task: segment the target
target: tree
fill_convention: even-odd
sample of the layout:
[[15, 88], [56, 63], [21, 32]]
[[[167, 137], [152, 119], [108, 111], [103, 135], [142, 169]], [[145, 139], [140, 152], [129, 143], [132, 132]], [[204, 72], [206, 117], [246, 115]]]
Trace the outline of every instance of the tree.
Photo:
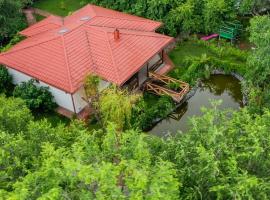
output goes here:
[[40, 86], [35, 85], [35, 80], [32, 79], [27, 82], [24, 82], [16, 86], [13, 93], [14, 97], [18, 97], [23, 99], [24, 100], [25, 100], [27, 106], [32, 110], [36, 110], [49, 111], [53, 110], [56, 106], [56, 104], [52, 95], [48, 87]]
[[269, 170], [270, 165], [269, 152], [270, 138], [269, 134], [270, 126], [269, 122], [270, 118], [270, 113], [267, 109], [262, 116], [250, 114], [245, 108], [238, 112], [220, 111], [214, 104], [214, 109], [210, 110], [204, 109], [205, 114], [201, 117], [196, 117], [191, 120], [192, 129], [185, 134], [180, 134], [165, 141], [165, 151], [161, 151], [164, 160], [168, 160], [176, 165], [178, 177], [182, 184], [180, 188], [180, 194], [183, 199], [268, 199], [270, 194], [269, 179]]
[[122, 90], [114, 86], [103, 91], [100, 97], [99, 101], [98, 106], [103, 123], [105, 126], [110, 122], [112, 122], [117, 125], [118, 130], [122, 130], [130, 127], [130, 122], [132, 110], [132, 108], [135, 103], [138, 99], [139, 95], [133, 94], [128, 93], [126, 90]]
[[[49, 197], [52, 199], [60, 199], [64, 198], [71, 199], [165, 199], [179, 199], [179, 194], [178, 190], [179, 184], [176, 178], [176, 171], [173, 164], [151, 154], [148, 144], [145, 139], [147, 136], [137, 131], [131, 130], [125, 132], [119, 136], [115, 125], [110, 124], [107, 130], [100, 137], [100, 133], [94, 132], [91, 134], [85, 129], [76, 129], [79, 134], [70, 146], [55, 144], [55, 140], [43, 138], [43, 142], [36, 141], [41, 150], [34, 155], [30, 152], [36, 148], [32, 148], [34, 135], [24, 138], [14, 137], [8, 141], [8, 136], [3, 133], [0, 138], [0, 142], [5, 145], [0, 147], [2, 155], [10, 156], [4, 161], [9, 161], [10, 164], [1, 163], [5, 159], [0, 159], [0, 164], [4, 167], [0, 175], [6, 176], [7, 172], [11, 179], [6, 179], [4, 183], [9, 183], [12, 187], [11, 191], [7, 191], [6, 184], [0, 190], [1, 197], [5, 199], [45, 199]], [[27, 170], [27, 174], [20, 173], [21, 179], [11, 172], [16, 172], [9, 170], [8, 165], [13, 170], [16, 166], [12, 167], [15, 159], [21, 163], [24, 168], [16, 168], [20, 171], [30, 166], [32, 167]], [[28, 146], [31, 149], [28, 154], [18, 154], [17, 150], [25, 144], [24, 149]], [[116, 135], [120, 137], [121, 145], [119, 148], [115, 148], [116, 144]], [[56, 138], [60, 137], [56, 131], [47, 129], [52, 136], [54, 133]], [[117, 155], [121, 160], [118, 164], [113, 163], [113, 159]], [[13, 158], [10, 154], [12, 147], [16, 150]], [[120, 175], [122, 178], [122, 182], [118, 182]], [[17, 181], [14, 185], [14, 177]], [[36, 132], [43, 131], [41, 129]]]
[[2, 46], [2, 44], [6, 43], [9, 38], [13, 37], [17, 32], [27, 26], [26, 25], [26, 24], [21, 11], [22, 7], [22, 3], [18, 0], [0, 0], [0, 28], [1, 26], [0, 33], [0, 46]]
[[85, 101], [88, 103], [89, 107], [91, 107], [94, 113], [95, 117], [100, 124], [101, 122], [101, 120], [99, 114], [98, 108], [98, 104], [100, 96], [99, 91], [100, 78], [97, 76], [93, 74], [87, 75], [84, 81], [84, 88], [86, 96], [86, 97]]
[[270, 35], [270, 17], [266, 15], [267, 16], [257, 16], [251, 19], [250, 24], [251, 22], [250, 31], [250, 41], [255, 44], [256, 48], [253, 50], [248, 59], [249, 68], [248, 73], [248, 79], [255, 85], [263, 87], [263, 88], [270, 84], [270, 59], [269, 55], [270, 49], [269, 41]]
[[3, 96], [0, 96], [0, 130], [2, 130], [6, 132], [14, 134], [14, 133], [18, 133], [27, 129], [27, 124], [32, 120], [32, 116], [30, 111], [23, 100], [16, 98], [7, 98]]
[[13, 87], [12, 81], [12, 77], [8, 72], [8, 70], [4, 67], [0, 65], [0, 93], [6, 93], [10, 92], [11, 89], [12, 91], [12, 85]]

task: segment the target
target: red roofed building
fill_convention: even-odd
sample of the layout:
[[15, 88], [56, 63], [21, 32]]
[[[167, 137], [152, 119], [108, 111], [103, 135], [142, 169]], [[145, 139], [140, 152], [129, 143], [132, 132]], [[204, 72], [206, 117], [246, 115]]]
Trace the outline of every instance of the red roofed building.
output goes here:
[[58, 105], [72, 112], [77, 113], [81, 112], [87, 104], [82, 97], [84, 96], [83, 81], [86, 75], [90, 73], [94, 73], [102, 78], [100, 89], [104, 88], [112, 83], [122, 86], [135, 84], [139, 88], [147, 78], [148, 71], [157, 69], [163, 62], [164, 49], [173, 41], [173, 38], [160, 34], [154, 32], [162, 23], [92, 5], [87, 5], [71, 15], [63, 18], [58, 16], [50, 16], [45, 19], [22, 31], [21, 34], [27, 37], [7, 52], [0, 54], [0, 64], [5, 65], [13, 76], [14, 82], [16, 84], [32, 79], [37, 79], [37, 84], [48, 86], [53, 94]]

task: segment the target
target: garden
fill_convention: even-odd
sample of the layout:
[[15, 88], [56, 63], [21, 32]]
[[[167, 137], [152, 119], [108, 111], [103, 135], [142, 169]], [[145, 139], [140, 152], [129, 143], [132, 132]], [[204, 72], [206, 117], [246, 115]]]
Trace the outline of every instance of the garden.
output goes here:
[[[189, 127], [181, 133], [179, 127], [166, 137], [158, 137], [154, 134], [144, 133], [174, 110], [176, 105], [169, 96], [158, 97], [149, 93], [135, 94], [112, 86], [100, 94], [96, 88], [100, 78], [90, 75], [85, 81], [86, 94], [93, 99], [89, 102], [94, 109], [94, 114], [88, 123], [74, 119], [68, 120], [57, 115], [54, 111], [56, 105], [47, 87], [38, 87], [33, 80], [15, 86], [6, 68], [0, 66], [0, 199], [140, 199], [269, 199], [270, 195], [269, 175], [270, 163], [270, 109], [270, 44], [270, 16], [261, 8], [268, 8], [264, 1], [242, 1], [208, 0], [203, 1], [197, 0], [131, 1], [127, 3], [120, 0], [113, 3], [107, 0], [78, 1], [70, 0], [55, 1], [49, 0], [28, 1], [22, 0], [0, 0], [0, 26], [6, 28], [0, 30], [0, 45], [3, 52], [18, 41], [17, 32], [25, 27], [25, 19], [20, 13], [20, 9], [31, 5], [59, 15], [66, 15], [89, 2], [95, 4], [165, 22], [165, 27], [158, 31], [179, 37], [176, 48], [168, 54], [176, 66], [168, 75], [176, 79], [188, 82], [193, 90], [200, 94], [206, 90], [213, 94], [225, 94], [223, 103], [218, 100], [210, 102], [209, 106], [202, 108], [201, 114], [189, 118]], [[244, 39], [232, 46], [229, 41], [218, 40], [202, 41], [199, 37], [215, 32], [221, 21], [228, 21], [245, 16], [249, 18], [244, 31]], [[186, 103], [193, 106], [196, 98], [200, 103], [204, 100], [208, 102], [208, 96], [197, 96], [193, 94]], [[237, 109], [220, 109], [228, 101], [228, 97], [235, 100]], [[178, 107], [180, 119], [191, 107]], [[253, 48], [238, 48], [248, 39]], [[177, 90], [180, 85], [168, 85], [168, 87]], [[243, 95], [246, 101], [241, 107], [239, 101], [243, 101]], [[170, 129], [173, 125], [169, 122], [165, 129]]]

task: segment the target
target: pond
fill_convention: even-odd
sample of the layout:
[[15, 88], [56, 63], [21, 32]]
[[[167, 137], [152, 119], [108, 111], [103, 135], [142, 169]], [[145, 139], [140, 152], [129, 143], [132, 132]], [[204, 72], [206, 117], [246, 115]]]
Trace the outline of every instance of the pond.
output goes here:
[[194, 96], [182, 105], [174, 112], [170, 114], [167, 118], [159, 122], [149, 133], [160, 136], [165, 136], [169, 133], [174, 134], [179, 131], [186, 132], [189, 128], [189, 118], [193, 116], [197, 116], [202, 115], [201, 107], [211, 107], [210, 100], [222, 100], [222, 104], [218, 107], [221, 109], [226, 109], [228, 108], [236, 110], [243, 106], [242, 101], [243, 96], [241, 92], [241, 85], [239, 80], [234, 77], [230, 75], [211, 75], [209, 79], [203, 80], [200, 86], [197, 90]]

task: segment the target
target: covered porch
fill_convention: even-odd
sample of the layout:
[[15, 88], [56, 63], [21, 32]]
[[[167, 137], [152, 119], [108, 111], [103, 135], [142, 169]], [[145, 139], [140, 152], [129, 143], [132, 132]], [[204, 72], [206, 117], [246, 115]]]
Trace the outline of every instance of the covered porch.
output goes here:
[[147, 91], [156, 95], [166, 95], [171, 96], [174, 101], [179, 103], [189, 91], [189, 84], [179, 80], [177, 80], [165, 75], [174, 68], [174, 64], [164, 50], [163, 50], [157, 54], [147, 63], [123, 85], [123, 88], [127, 88], [131, 91], [141, 89]]
[[150, 77], [149, 74], [151, 72], [155, 72], [155, 73], [163, 75], [167, 73], [174, 68], [174, 64], [173, 63], [163, 49], [162, 51], [157, 54], [151, 59], [136, 73], [121, 87], [126, 88], [132, 91], [133, 90], [142, 89], [146, 81], [148, 81]]

